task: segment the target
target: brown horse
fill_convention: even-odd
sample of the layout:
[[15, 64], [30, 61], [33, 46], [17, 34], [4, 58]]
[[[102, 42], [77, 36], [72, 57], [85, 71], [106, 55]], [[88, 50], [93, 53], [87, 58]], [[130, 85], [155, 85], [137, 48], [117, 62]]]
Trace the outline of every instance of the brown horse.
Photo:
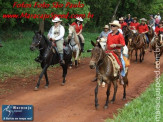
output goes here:
[[157, 61], [159, 61], [160, 57], [163, 53], [163, 33], [159, 33], [158, 36], [156, 36], [153, 42], [151, 42], [152, 49], [154, 50], [155, 62], [156, 65]]
[[129, 43], [132, 48], [130, 55], [129, 53], [130, 57], [132, 57], [132, 53], [134, 49], [135, 51], [136, 61], [137, 63], [137, 59], [138, 51], [140, 51], [140, 55], [139, 53], [140, 59], [139, 59], [141, 63], [144, 59], [146, 44], [146, 39], [144, 34], [134, 34], [132, 38], [133, 39], [130, 39]]
[[[111, 83], [113, 83], [114, 87], [114, 92], [113, 97], [111, 101], [112, 102], [116, 101], [115, 100], [117, 89], [117, 80], [119, 79], [119, 75], [115, 76], [114, 75], [114, 70], [112, 61], [108, 58], [108, 56], [102, 48], [100, 44], [100, 43], [95, 44], [92, 40], [91, 42], [94, 47], [91, 52], [91, 57], [90, 64], [89, 64], [91, 69], [97, 68], [96, 69], [97, 74], [98, 72], [97, 79], [97, 85], [95, 89], [95, 105], [96, 109], [97, 109], [99, 105], [98, 102], [97, 93], [98, 95], [98, 88], [100, 85], [102, 81], [103, 81], [108, 84], [107, 90], [106, 95], [107, 93], [107, 97], [106, 102], [104, 108], [107, 109], [108, 107], [109, 98], [110, 92]], [[124, 88], [123, 98], [125, 101], [126, 97], [126, 85], [128, 85], [127, 72], [126, 75], [123, 79], [124, 81], [123, 89]]]
[[152, 50], [151, 43], [150, 43], [154, 36], [154, 32], [152, 27], [150, 26], [148, 26], [149, 31], [148, 31], [147, 35], [149, 40], [149, 51], [152, 52]]

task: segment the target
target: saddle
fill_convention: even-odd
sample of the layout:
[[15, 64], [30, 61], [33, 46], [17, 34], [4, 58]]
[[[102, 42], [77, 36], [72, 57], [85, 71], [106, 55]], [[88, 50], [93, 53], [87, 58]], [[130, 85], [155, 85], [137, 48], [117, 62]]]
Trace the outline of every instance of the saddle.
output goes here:
[[115, 59], [115, 55], [114, 57], [112, 53], [107, 53], [108, 58], [110, 59], [113, 65], [113, 71], [114, 77], [117, 77], [120, 71], [120, 65], [118, 63], [116, 57]]

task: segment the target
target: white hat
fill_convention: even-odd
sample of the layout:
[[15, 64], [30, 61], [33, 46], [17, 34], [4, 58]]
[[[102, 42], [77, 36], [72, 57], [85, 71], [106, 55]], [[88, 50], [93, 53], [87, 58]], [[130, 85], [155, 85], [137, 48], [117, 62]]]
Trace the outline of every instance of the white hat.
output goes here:
[[142, 21], [148, 21], [144, 18], [139, 19]]
[[109, 27], [110, 26], [106, 25], [102, 28], [106, 28], [109, 29]]
[[80, 21], [80, 17], [78, 17], [75, 19]]
[[82, 17], [79, 17], [81, 22], [82, 21], [83, 21]]
[[121, 20], [119, 21], [124, 20], [122, 16], [121, 18], [118, 19]]
[[53, 22], [61, 22], [62, 20], [61, 21], [59, 17], [55, 17], [52, 21]]
[[111, 25], [115, 25], [119, 27], [120, 29], [121, 25], [120, 25], [118, 20], [114, 20], [112, 23], [108, 23]]

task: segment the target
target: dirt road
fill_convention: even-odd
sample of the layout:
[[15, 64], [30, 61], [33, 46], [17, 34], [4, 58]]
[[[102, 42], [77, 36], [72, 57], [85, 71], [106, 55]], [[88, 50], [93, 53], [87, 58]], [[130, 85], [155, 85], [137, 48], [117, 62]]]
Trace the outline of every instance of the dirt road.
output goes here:
[[[129, 80], [129, 84], [127, 88], [127, 100], [125, 101], [122, 100], [123, 87], [118, 84], [118, 90], [115, 103], [113, 104], [109, 103], [109, 108], [106, 110], [102, 109], [105, 103], [106, 95], [106, 88], [100, 88], [98, 96], [100, 105], [99, 110], [95, 110], [94, 103], [94, 90], [96, 83], [91, 81], [95, 75], [95, 71], [90, 69], [88, 64], [90, 59], [89, 58], [83, 59], [79, 67], [76, 70], [75, 68], [68, 71], [67, 80], [65, 87], [60, 85], [62, 81], [61, 72], [61, 68], [55, 68], [47, 72], [48, 73], [50, 84], [48, 89], [44, 89], [45, 79], [42, 79], [41, 85], [39, 91], [33, 91], [36, 84], [37, 78], [38, 80], [38, 75], [33, 76], [26, 78], [21, 78], [15, 77], [7, 80], [3, 83], [0, 84], [0, 88], [3, 92], [4, 89], [3, 95], [0, 93], [0, 108], [3, 104], [28, 105], [34, 105], [34, 122], [103, 122], [106, 118], [111, 117], [117, 113], [117, 109], [121, 108], [128, 102], [137, 97], [148, 87], [150, 83], [152, 83], [155, 77], [155, 67], [153, 63], [154, 59], [153, 53], [146, 52], [145, 59], [143, 63], [137, 63], [137, 64], [132, 61], [132, 63], [130, 67], [128, 76]], [[161, 60], [161, 71], [163, 71], [163, 57]], [[111, 95], [110, 100], [113, 94], [113, 89], [111, 89]], [[3, 115], [0, 111], [0, 117]]]

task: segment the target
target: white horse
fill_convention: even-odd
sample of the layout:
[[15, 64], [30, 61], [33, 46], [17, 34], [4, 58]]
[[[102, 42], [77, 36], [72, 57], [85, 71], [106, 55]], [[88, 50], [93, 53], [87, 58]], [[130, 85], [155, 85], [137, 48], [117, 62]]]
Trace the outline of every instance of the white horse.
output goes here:
[[[75, 28], [74, 26], [69, 25], [69, 30], [68, 28], [69, 32], [68, 39], [70, 39], [69, 46], [71, 47], [73, 54], [73, 55], [75, 62], [75, 67], [77, 67], [80, 62], [81, 49], [79, 39], [76, 33]], [[72, 68], [72, 66], [69, 67]]]

